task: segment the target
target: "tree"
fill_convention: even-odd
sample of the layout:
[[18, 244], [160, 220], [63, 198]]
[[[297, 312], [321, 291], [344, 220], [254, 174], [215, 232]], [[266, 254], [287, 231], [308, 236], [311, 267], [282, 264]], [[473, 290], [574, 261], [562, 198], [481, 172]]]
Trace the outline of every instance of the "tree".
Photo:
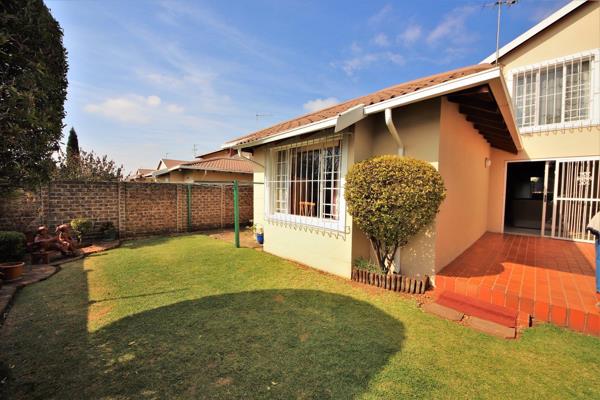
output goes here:
[[42, 0], [1, 0], [0, 5], [0, 131], [2, 138], [0, 142], [0, 183], [3, 187], [12, 186], [31, 186], [49, 180], [54, 167], [52, 154], [58, 150], [62, 132], [67, 85], [67, 68], [66, 52], [62, 42], [62, 30]]
[[79, 159], [80, 154], [80, 150], [78, 141], [78, 137], [74, 127], [71, 127], [68, 138], [66, 146], [66, 154], [67, 160], [72, 159]]
[[388, 273], [398, 249], [406, 245], [413, 236], [433, 221], [445, 196], [445, 190], [442, 178], [438, 171], [427, 162], [410, 158], [386, 155], [370, 159], [353, 165], [346, 176], [345, 195], [349, 211], [357, 225], [368, 237], [374, 249], [379, 266], [384, 274]]
[[60, 150], [56, 170], [54, 178], [62, 180], [99, 181], [118, 181], [122, 179], [123, 166], [118, 166], [114, 161], [109, 159], [107, 155], [99, 156], [92, 151], [88, 152], [80, 149], [79, 161], [77, 164], [69, 163], [69, 158]]

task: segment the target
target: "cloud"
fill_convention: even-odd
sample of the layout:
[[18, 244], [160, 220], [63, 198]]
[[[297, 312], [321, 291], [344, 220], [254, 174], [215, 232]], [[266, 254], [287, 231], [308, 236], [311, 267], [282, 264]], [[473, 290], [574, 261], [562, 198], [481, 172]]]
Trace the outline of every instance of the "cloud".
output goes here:
[[462, 6], [454, 9], [444, 16], [442, 20], [427, 36], [427, 42], [431, 45], [437, 44], [443, 40], [455, 44], [464, 44], [473, 40], [473, 36], [468, 31], [465, 25], [466, 20], [474, 13], [477, 7], [473, 6]]
[[407, 46], [411, 45], [417, 41], [421, 37], [422, 33], [422, 29], [420, 25], [411, 23], [403, 32], [398, 35], [397, 40], [401, 45]]
[[[150, 122], [153, 118], [162, 108], [160, 107], [162, 102], [159, 96], [153, 95], [147, 97], [136, 95], [121, 96], [108, 98], [98, 103], [90, 103], [84, 106], [84, 110], [88, 113], [100, 115], [108, 119], [126, 123], [146, 124]], [[170, 112], [178, 112], [183, 111], [183, 108], [174, 104], [169, 104], [165, 109]]]
[[400, 54], [388, 51], [389, 52], [374, 52], [361, 54], [346, 60], [341, 63], [342, 70], [349, 76], [353, 76], [357, 71], [365, 69], [376, 62], [387, 62], [399, 65], [405, 65], [405, 58]]
[[166, 109], [167, 109], [168, 112], [173, 113], [182, 113], [184, 110], [184, 108], [178, 105], [174, 104], [169, 104]]
[[314, 112], [326, 108], [330, 107], [339, 103], [338, 99], [334, 97], [330, 97], [326, 98], [318, 98], [307, 102], [302, 105], [304, 109], [309, 112]]
[[392, 11], [392, 9], [393, 9], [391, 4], [387, 4], [376, 13], [370, 17], [368, 19], [368, 24], [373, 25], [379, 24], [379, 23], [383, 22]]
[[379, 33], [372, 39], [373, 43], [374, 43], [378, 46], [382, 47], [386, 47], [389, 46], [390, 43], [388, 38], [386, 34], [384, 33]]

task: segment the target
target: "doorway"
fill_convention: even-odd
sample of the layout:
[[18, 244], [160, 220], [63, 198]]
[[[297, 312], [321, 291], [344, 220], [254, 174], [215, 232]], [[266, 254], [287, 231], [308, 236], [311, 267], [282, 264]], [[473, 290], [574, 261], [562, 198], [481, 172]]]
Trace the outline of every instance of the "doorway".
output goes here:
[[504, 232], [541, 236], [551, 236], [554, 201], [554, 192], [553, 194], [556, 161], [511, 162], [507, 163], [507, 173], [505, 203]]
[[552, 160], [507, 162], [504, 222], [504, 232], [540, 236], [579, 241], [592, 241], [593, 237], [586, 230], [587, 223], [596, 213], [600, 212], [600, 157], [588, 157]]

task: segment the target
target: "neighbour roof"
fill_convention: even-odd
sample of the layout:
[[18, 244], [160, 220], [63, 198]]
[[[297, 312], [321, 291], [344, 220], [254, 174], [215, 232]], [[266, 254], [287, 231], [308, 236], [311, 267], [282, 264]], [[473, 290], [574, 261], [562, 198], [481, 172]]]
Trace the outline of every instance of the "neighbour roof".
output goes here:
[[[570, 2], [531, 28], [510, 42], [499, 49], [499, 57], [502, 57], [530, 39], [570, 13], [589, 1], [590, 0], [575, 0]], [[495, 63], [496, 56], [496, 52], [494, 52], [480, 62], [483, 64], [486, 63]]]
[[286, 131], [336, 116], [345, 111], [360, 104], [367, 106], [382, 102], [397, 97], [415, 92], [433, 86], [493, 68], [491, 64], [477, 64], [446, 72], [421, 78], [386, 88], [370, 94], [346, 101], [340, 104], [298, 117], [255, 132], [251, 134], [232, 140], [225, 145], [231, 147], [270, 137]]
[[189, 162], [189, 161], [184, 160], [168, 159], [163, 158], [161, 160], [166, 167], [169, 168], [182, 164]]
[[142, 168], [138, 168], [136, 172], [137, 175], [144, 175], [152, 173], [154, 170], [155, 169]]
[[235, 156], [233, 157], [218, 157], [188, 162], [184, 165], [194, 167], [194, 169], [229, 172], [248, 173], [253, 173], [253, 166], [251, 161]]

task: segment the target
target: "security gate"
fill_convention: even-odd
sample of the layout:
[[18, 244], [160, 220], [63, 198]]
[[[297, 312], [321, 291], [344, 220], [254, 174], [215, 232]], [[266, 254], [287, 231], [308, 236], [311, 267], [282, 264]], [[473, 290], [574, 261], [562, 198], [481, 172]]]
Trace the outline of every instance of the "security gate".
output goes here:
[[[600, 209], [600, 157], [592, 157], [583, 159], [557, 159], [554, 170], [554, 182], [551, 230], [551, 236], [555, 238], [582, 241], [593, 241], [593, 236], [585, 230], [589, 221]], [[548, 197], [548, 187], [544, 187], [544, 192], [545, 207]]]

